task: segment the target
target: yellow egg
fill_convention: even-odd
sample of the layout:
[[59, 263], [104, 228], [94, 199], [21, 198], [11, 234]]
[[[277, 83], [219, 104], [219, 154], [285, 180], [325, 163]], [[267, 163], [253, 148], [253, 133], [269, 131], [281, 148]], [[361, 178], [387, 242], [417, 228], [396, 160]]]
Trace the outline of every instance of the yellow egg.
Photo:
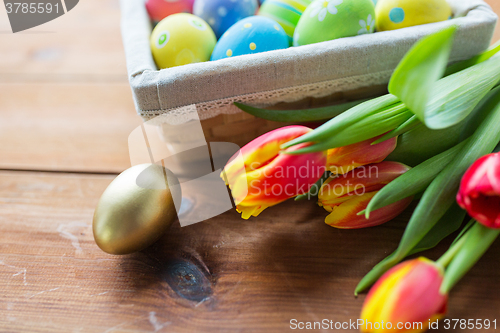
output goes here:
[[93, 230], [94, 238], [98, 246], [104, 251], [111, 254], [127, 254], [142, 250], [157, 241], [165, 232], [171, 223], [175, 221], [177, 216], [174, 201], [180, 204], [181, 194], [177, 179], [170, 170], [154, 164], [143, 164], [129, 168], [114, 179], [102, 195], [95, 210], [93, 221]]
[[150, 38], [150, 45], [155, 62], [160, 69], [207, 61], [209, 60], [217, 41], [214, 33], [212, 29], [203, 19], [188, 13], [179, 13], [167, 17], [160, 22], [154, 29]]
[[392, 30], [429, 23], [444, 21], [450, 18], [452, 14], [451, 8], [445, 0], [378, 0], [375, 11], [376, 15], [376, 27], [378, 31]]

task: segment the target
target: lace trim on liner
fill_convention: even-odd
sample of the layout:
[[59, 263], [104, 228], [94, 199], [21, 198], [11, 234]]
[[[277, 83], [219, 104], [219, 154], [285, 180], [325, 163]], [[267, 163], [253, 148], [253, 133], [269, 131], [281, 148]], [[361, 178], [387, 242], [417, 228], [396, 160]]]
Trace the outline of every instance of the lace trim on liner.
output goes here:
[[[321, 98], [335, 93], [369, 87], [383, 84], [387, 84], [393, 71], [388, 69], [388, 71], [380, 72], [367, 75], [362, 75], [305, 85], [298, 86], [256, 93], [246, 94], [218, 100], [203, 102], [196, 104], [198, 111], [201, 120], [209, 119], [217, 116], [221, 114], [233, 114], [241, 112], [233, 103], [239, 102], [251, 105], [257, 107], [267, 107], [281, 103], [290, 103], [299, 101], [306, 98]], [[165, 113], [172, 112], [178, 112], [182, 113], [182, 106], [176, 108], [161, 110], [138, 110], [139, 115], [146, 121]]]

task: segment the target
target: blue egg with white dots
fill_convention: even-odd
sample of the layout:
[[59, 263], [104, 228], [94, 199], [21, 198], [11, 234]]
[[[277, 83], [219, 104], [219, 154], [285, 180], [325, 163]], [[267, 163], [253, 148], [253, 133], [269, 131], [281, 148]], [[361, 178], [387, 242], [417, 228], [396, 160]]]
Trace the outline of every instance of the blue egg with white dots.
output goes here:
[[240, 21], [235, 24], [224, 33], [216, 45], [212, 54], [211, 60], [215, 60], [237, 56], [288, 48], [289, 46], [289, 39], [283, 28], [275, 21], [269, 18], [261, 16], [251, 16]]
[[247, 17], [254, 15], [258, 8], [258, 0], [195, 0], [193, 8], [193, 14], [202, 18], [210, 25], [218, 38], [235, 23]]

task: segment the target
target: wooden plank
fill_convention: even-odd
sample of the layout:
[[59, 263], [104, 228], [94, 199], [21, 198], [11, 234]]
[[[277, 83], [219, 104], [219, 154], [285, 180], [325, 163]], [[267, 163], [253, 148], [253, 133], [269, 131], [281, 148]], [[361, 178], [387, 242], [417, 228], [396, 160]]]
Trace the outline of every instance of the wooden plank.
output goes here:
[[0, 84], [0, 144], [0, 169], [59, 170], [118, 173], [131, 166], [128, 154], [128, 136], [132, 130], [142, 123], [134, 108], [130, 88], [127, 83], [89, 84], [71, 84], [44, 83], [40, 84]]
[[66, 74], [80, 76], [81, 80], [94, 81], [106, 76], [109, 80], [127, 82], [125, 60], [120, 31], [120, 14], [118, 0], [102, 0], [100, 1], [80, 1], [73, 10], [55, 20], [23, 32], [12, 34], [6, 11], [0, 11], [0, 33], [2, 41], [0, 48], [1, 59], [0, 64], [0, 81], [38, 80], [36, 81], [66, 80]]
[[[290, 201], [266, 211], [257, 219], [241, 221], [236, 212], [231, 211], [205, 222], [181, 229], [176, 222], [165, 236], [148, 250], [138, 254], [120, 257], [104, 254], [94, 243], [91, 228], [93, 210], [101, 193], [113, 178], [109, 176], [15, 172], [0, 172], [0, 325], [3, 331], [61, 332], [286, 332], [290, 330], [289, 320], [318, 321], [325, 319], [341, 322], [358, 319], [364, 296], [353, 297], [355, 284], [375, 263], [393, 250], [398, 242], [410, 212], [405, 212], [399, 220], [374, 228], [350, 231], [334, 229], [322, 223], [326, 213], [313, 203], [295, 203]], [[479, 263], [451, 294], [448, 318], [471, 319], [499, 319], [500, 291], [496, 286], [500, 267], [497, 263], [498, 241]], [[431, 258], [437, 258], [446, 247], [426, 253]]]

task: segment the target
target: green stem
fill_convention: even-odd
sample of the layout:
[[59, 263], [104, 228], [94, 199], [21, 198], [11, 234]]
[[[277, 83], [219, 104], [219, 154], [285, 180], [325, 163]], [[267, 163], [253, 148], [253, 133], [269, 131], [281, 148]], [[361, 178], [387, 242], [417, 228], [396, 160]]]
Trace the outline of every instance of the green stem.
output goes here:
[[[446, 270], [443, 282], [440, 289], [441, 293], [448, 294], [451, 290], [460, 280], [478, 261], [500, 234], [500, 229], [494, 229], [488, 228], [479, 223], [476, 223], [463, 237], [465, 240], [453, 257]], [[457, 244], [462, 241], [462, 238]]]
[[437, 261], [437, 263], [441, 265], [444, 269], [445, 268], [450, 264], [452, 260], [461, 249], [465, 243], [467, 239], [467, 234], [462, 237], [449, 248]]

